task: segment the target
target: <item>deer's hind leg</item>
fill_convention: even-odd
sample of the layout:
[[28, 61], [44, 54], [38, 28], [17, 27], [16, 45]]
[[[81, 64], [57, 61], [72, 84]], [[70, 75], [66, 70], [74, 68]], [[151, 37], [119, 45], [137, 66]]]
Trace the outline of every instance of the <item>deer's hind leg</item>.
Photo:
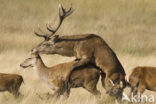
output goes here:
[[101, 80], [102, 86], [105, 90], [105, 80], [106, 74], [105, 73], [101, 73]]
[[63, 94], [64, 98], [67, 99], [69, 98], [70, 93], [70, 89], [69, 89], [65, 90], [65, 92]]
[[94, 81], [89, 81], [89, 82], [84, 84], [84, 88], [92, 94], [97, 98], [100, 98], [101, 96], [101, 94], [99, 90], [97, 90], [97, 84], [98, 80], [92, 80]]
[[144, 99], [142, 99], [142, 95], [146, 88], [145, 83], [142, 81], [139, 83], [137, 95], [140, 96], [137, 98], [141, 98], [137, 100], [141, 101]]

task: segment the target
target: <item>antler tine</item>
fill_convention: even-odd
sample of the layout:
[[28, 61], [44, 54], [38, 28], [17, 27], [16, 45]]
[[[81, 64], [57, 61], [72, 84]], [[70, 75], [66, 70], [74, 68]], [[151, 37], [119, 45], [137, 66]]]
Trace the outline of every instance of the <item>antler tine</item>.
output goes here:
[[74, 9], [72, 7], [72, 3], [71, 6], [67, 12], [66, 11], [65, 17], [66, 17], [73, 13]]
[[34, 34], [37, 36], [41, 37], [45, 37], [45, 36], [38, 33], [34, 31]]
[[53, 35], [55, 33], [55, 30], [52, 29], [51, 25], [47, 24], [46, 25], [47, 31], [48, 29], [51, 33], [52, 32]]
[[35, 35], [39, 37], [43, 37], [45, 40], [49, 38], [48, 37], [47, 34], [42, 31], [38, 25], [38, 30], [43, 34], [40, 34], [35, 31], [34, 32]]
[[68, 11], [65, 10], [61, 4], [59, 4], [59, 23], [57, 27], [55, 28], [57, 29], [52, 29], [50, 25], [48, 26], [47, 24], [47, 31], [48, 29], [51, 33], [52, 31], [51, 35], [48, 36], [49, 38], [56, 33], [59, 28], [61, 25], [64, 19], [68, 16], [74, 11], [72, 7], [72, 4]]
[[73, 13], [74, 9], [72, 7], [72, 3], [71, 6], [69, 9], [69, 10], [66, 11], [60, 3], [59, 5], [59, 13], [60, 19], [64, 20], [62, 19], [64, 19], [72, 13]]
[[58, 7], [59, 11], [59, 17], [63, 17], [66, 11], [60, 3], [59, 5], [59, 9]]

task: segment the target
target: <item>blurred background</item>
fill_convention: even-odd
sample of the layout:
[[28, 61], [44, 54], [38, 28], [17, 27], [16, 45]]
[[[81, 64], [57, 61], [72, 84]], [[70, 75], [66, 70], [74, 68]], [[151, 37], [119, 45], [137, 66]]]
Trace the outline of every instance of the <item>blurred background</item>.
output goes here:
[[[24, 104], [49, 104], [43, 99], [39, 99], [38, 94], [42, 95], [43, 93], [52, 92], [37, 76], [35, 72], [32, 72], [31, 68], [22, 71], [19, 65], [24, 59], [28, 58], [28, 54], [30, 50], [38, 44], [44, 40], [34, 35], [34, 31], [37, 31], [38, 24], [41, 28], [41, 29], [47, 32], [46, 28], [46, 24], [49, 23], [54, 27], [58, 22], [58, 5], [61, 4], [67, 9], [72, 5], [75, 10], [73, 14], [64, 20], [62, 25], [57, 34], [62, 35], [69, 35], [78, 34], [93, 33], [98, 35], [102, 37], [116, 53], [118, 57], [126, 71], [126, 72], [136, 66], [155, 66], [156, 58], [156, 0], [0, 0], [0, 66], [0, 72], [7, 73], [14, 73], [21, 74], [24, 78], [26, 84], [22, 85], [20, 90], [25, 96], [23, 100], [20, 99], [16, 100], [8, 93], [0, 93], [0, 103], [7, 104], [19, 104], [17, 103]], [[82, 89], [74, 89], [71, 94], [72, 95], [67, 104], [83, 104], [85, 103], [94, 104], [97, 102], [90, 97], [90, 93]], [[73, 60], [73, 58], [58, 56], [60, 55], [41, 55], [46, 65], [50, 66], [67, 61]], [[104, 93], [102, 94], [103, 98], [102, 103], [97, 104], [114, 104], [111, 99], [105, 99], [106, 97]], [[99, 83], [98, 87], [102, 93], [103, 92], [105, 92]]]
[[68, 9], [71, 4], [75, 10], [73, 14], [66, 19], [64, 21], [62, 25], [57, 34], [62, 35], [67, 35], [89, 33], [94, 33], [100, 35], [116, 52], [120, 52], [126, 54], [140, 55], [144, 55], [155, 54], [156, 48], [156, 15], [156, 0], [130, 0], [132, 1], [124, 0], [66, 0], [0, 0], [0, 37], [1, 35], [0, 42], [0, 52], [3, 52], [7, 50], [14, 50], [18, 49], [20, 51], [27, 51], [31, 49], [34, 45], [38, 44], [41, 40], [37, 37], [33, 35], [33, 30], [37, 29], [38, 25], [44, 30], [46, 31], [45, 25], [49, 22], [52, 26], [58, 23], [58, 5], [61, 3], [64, 7]]

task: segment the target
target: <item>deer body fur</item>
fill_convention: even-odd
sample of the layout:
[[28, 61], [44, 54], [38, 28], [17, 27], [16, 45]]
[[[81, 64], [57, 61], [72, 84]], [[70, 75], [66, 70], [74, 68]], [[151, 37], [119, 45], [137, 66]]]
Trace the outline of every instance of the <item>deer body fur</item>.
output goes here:
[[138, 66], [140, 67], [135, 67], [134, 69], [130, 70], [130, 71], [126, 76], [126, 80], [131, 88], [131, 94], [133, 93], [134, 95], [139, 94], [144, 94], [142, 93], [146, 90], [145, 89], [153, 91], [156, 91], [156, 67], [142, 66]]
[[20, 87], [22, 82], [23, 82], [23, 79], [21, 75], [14, 74], [10, 74], [0, 73], [0, 92], [5, 91], [7, 91], [11, 93], [16, 97], [18, 97], [20, 95], [19, 90]]

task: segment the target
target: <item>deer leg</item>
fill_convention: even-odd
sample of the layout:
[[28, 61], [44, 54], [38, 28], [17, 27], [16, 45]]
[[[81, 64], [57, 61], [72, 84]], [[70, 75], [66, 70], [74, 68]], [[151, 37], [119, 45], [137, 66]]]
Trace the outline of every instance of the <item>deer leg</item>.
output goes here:
[[[110, 83], [109, 85], [110, 82], [110, 78], [113, 82], [113, 79], [111, 77], [112, 74], [109, 72], [108, 72], [105, 74], [105, 78], [101, 78], [103, 79], [102, 83], [103, 81], [103, 85], [106, 90], [107, 93], [107, 90], [111, 89], [110, 88]], [[112, 83], [111, 85], [113, 86]]]
[[137, 95], [140, 96], [137, 98], [141, 98], [139, 100], [140, 102], [144, 99], [142, 99], [142, 95], [145, 90], [145, 84], [141, 83], [140, 83], [138, 87], [138, 91]]
[[105, 73], [102, 73], [101, 76], [101, 82], [104, 89], [105, 89], [105, 77], [106, 77]]
[[99, 99], [101, 98], [101, 94], [99, 90], [96, 89], [98, 88], [85, 88], [85, 89], [95, 96], [98, 100]]
[[15, 97], [17, 98], [21, 95], [19, 91], [15, 92], [14, 93]]
[[13, 89], [10, 89], [7, 91], [14, 95], [15, 98], [18, 98], [20, 94], [17, 90]]
[[15, 84], [11, 86], [11, 87], [8, 91], [14, 95], [16, 97], [14, 98], [18, 98], [21, 94], [22, 95], [19, 91], [19, 89], [21, 85], [21, 83], [17, 84]]
[[140, 83], [138, 87], [138, 93], [142, 94], [145, 90], [145, 85], [141, 83]]
[[99, 80], [95, 80], [88, 82], [84, 84], [84, 88], [92, 94], [97, 98], [100, 98], [101, 96], [101, 94], [99, 90], [98, 91], [96, 86], [98, 81]]
[[132, 95], [133, 92], [133, 95], [135, 91], [135, 95], [136, 95], [136, 91], [135, 90], [134, 92], [134, 87], [131, 87], [130, 90], [130, 92], [128, 96], [129, 96], [130, 99]]
[[21, 84], [17, 86], [15, 90], [15, 95], [18, 97], [23, 95], [19, 92], [19, 90], [20, 86]]
[[63, 95], [64, 95], [65, 99], [68, 99], [70, 94], [70, 89], [69, 89], [65, 91]]
[[71, 88], [67, 89], [64, 89], [66, 88], [62, 87], [60, 88], [54, 92], [55, 93], [51, 96], [55, 98], [55, 99], [59, 99], [61, 95], [64, 95], [67, 99], [69, 97], [70, 89]]
[[[58, 99], [60, 98], [61, 94], [62, 93], [60, 89], [56, 90], [52, 96], [49, 97], [52, 97], [57, 100]], [[49, 98], [48, 97], [48, 99], [49, 99]]]

